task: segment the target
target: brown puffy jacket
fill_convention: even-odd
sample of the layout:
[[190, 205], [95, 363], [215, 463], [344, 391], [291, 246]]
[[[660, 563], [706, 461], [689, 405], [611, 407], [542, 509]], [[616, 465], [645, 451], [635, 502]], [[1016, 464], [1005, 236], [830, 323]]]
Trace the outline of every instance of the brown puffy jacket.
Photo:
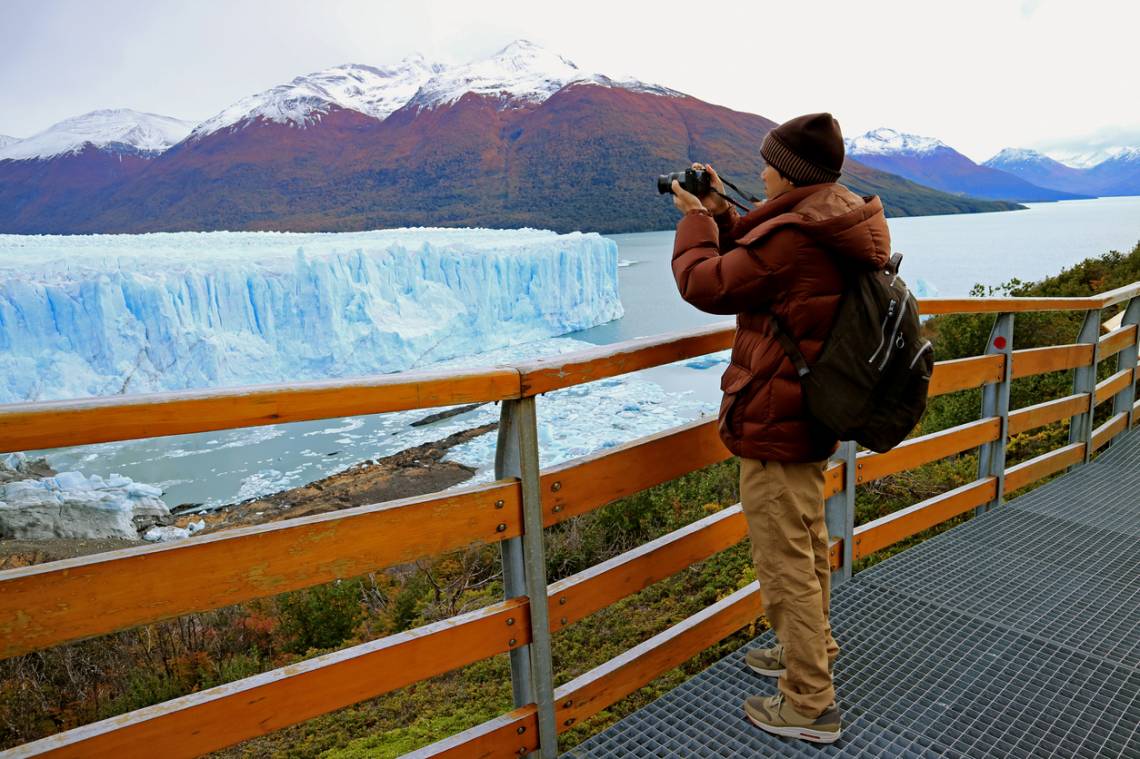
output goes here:
[[890, 259], [890, 237], [879, 197], [861, 198], [835, 182], [795, 188], [739, 218], [733, 210], [714, 218], [696, 211], [686, 214], [677, 225], [672, 268], [682, 298], [709, 314], [737, 314], [737, 327], [729, 365], [721, 378], [720, 437], [731, 452], [741, 457], [792, 462], [817, 461], [827, 458], [837, 447], [836, 437], [805, 414], [800, 383], [795, 369], [771, 331], [770, 314], [774, 313], [798, 345], [809, 365], [817, 359], [832, 325], [846, 281], [858, 269], [883, 269]]

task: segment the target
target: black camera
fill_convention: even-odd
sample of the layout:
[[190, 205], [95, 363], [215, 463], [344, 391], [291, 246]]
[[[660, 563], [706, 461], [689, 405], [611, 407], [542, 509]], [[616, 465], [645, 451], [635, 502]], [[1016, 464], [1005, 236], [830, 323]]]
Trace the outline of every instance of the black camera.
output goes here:
[[682, 188], [688, 192], [698, 197], [703, 197], [711, 192], [711, 176], [709, 172], [703, 169], [689, 168], [682, 172], [676, 172], [665, 175], [659, 175], [657, 179], [657, 187], [660, 194], [672, 193], [672, 181], [677, 180]]

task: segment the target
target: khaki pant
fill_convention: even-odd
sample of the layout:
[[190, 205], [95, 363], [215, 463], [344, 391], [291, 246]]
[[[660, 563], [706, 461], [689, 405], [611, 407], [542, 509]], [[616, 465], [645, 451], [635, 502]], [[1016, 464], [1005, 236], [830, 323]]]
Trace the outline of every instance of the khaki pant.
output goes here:
[[760, 584], [765, 614], [785, 650], [786, 672], [777, 683], [787, 702], [807, 717], [817, 717], [835, 701], [835, 693], [828, 667], [828, 658], [837, 656], [839, 649], [829, 625], [830, 568], [828, 535], [824, 517], [824, 470], [828, 462], [790, 463], [741, 458], [740, 489], [742, 508], [748, 524], [753, 560]]

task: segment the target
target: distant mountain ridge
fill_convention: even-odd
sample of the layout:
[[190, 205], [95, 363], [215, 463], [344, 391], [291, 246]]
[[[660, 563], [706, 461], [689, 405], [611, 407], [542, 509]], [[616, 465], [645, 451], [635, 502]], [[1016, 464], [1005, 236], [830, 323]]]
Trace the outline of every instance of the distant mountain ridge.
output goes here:
[[984, 165], [1018, 176], [1038, 186], [1106, 196], [1140, 194], [1140, 148], [1119, 148], [1110, 152], [1104, 160], [1088, 168], [1078, 168], [1066, 165], [1035, 150], [1007, 148], [986, 161]]
[[[568, 60], [525, 41], [517, 41], [487, 59], [449, 68], [413, 56], [392, 67], [337, 66], [245, 98], [195, 127], [175, 120], [185, 132], [178, 142], [148, 121], [155, 134], [126, 141], [82, 139], [48, 158], [0, 160], [0, 231], [77, 233], [239, 229], [338, 231], [409, 225], [529, 227], [616, 232], [669, 228], [675, 222], [676, 210], [652, 187], [655, 174], [682, 169], [692, 160], [711, 161], [752, 192], [760, 192], [760, 144], [774, 121], [716, 106], [656, 84], [583, 72]], [[939, 192], [851, 160], [842, 180], [858, 192], [881, 194], [889, 215], [1009, 210], [1020, 206]]]
[[899, 132], [888, 128], [880, 128], [846, 140], [848, 155], [875, 168], [900, 175], [912, 181], [947, 192], [998, 200], [1023, 201], [1048, 201], [1089, 197], [1078, 192], [1038, 186], [1021, 177], [990, 166], [981, 166], [937, 139]]

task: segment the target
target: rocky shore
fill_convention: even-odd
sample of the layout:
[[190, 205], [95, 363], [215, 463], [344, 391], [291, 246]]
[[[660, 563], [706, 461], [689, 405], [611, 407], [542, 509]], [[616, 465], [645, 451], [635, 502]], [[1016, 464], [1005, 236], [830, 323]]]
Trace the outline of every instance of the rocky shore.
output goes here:
[[[497, 428], [497, 423], [490, 423], [453, 434], [376, 460], [363, 462], [341, 472], [303, 486], [232, 505], [207, 514], [175, 512], [172, 526], [200, 534], [306, 516], [437, 492], [471, 479], [475, 469], [443, 458], [449, 449]], [[0, 569], [13, 568], [145, 544], [145, 541], [102, 536], [85, 538], [57, 537], [34, 539], [0, 539]], [[25, 462], [25, 476], [51, 477], [56, 475], [44, 460]]]

